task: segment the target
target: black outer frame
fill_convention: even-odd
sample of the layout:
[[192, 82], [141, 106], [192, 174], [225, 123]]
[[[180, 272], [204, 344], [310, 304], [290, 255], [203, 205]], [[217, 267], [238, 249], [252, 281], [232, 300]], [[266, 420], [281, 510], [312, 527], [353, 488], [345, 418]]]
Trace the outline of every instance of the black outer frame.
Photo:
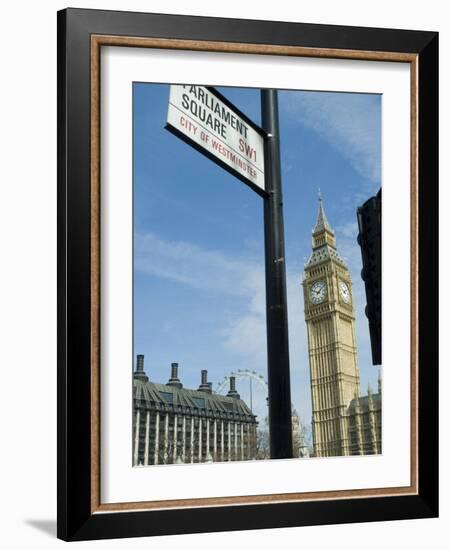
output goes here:
[[[438, 33], [429, 32], [290, 23], [78, 9], [58, 11], [58, 393], [58, 511], [57, 536], [64, 540], [80, 540], [251, 529], [434, 517], [438, 515], [438, 147]], [[419, 352], [419, 419], [418, 495], [249, 505], [91, 514], [91, 443], [90, 304], [90, 34], [98, 34], [296, 46], [323, 48], [411, 53], [419, 55], [418, 144], [419, 148], [418, 215], [419, 262], [418, 315]]]

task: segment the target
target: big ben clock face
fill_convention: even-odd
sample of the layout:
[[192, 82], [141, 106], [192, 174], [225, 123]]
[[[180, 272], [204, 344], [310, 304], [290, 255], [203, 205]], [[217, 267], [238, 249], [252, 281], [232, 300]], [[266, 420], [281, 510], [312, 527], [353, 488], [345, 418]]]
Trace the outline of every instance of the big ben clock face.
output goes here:
[[339, 284], [339, 292], [342, 299], [345, 303], [349, 303], [351, 298], [350, 293], [349, 287], [347, 285], [344, 281], [340, 281]]
[[325, 299], [326, 295], [326, 283], [323, 281], [317, 281], [311, 286], [310, 291], [310, 299], [313, 304], [318, 304], [322, 303]]

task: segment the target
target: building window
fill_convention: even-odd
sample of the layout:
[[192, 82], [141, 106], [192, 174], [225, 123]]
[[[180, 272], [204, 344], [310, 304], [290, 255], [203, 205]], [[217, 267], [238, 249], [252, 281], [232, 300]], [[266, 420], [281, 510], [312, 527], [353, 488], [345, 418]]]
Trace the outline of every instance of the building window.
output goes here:
[[202, 409], [205, 408], [205, 400], [201, 398], [196, 397], [192, 397], [193, 401], [194, 401], [198, 408]]
[[169, 392], [160, 392], [160, 396], [168, 403], [173, 403], [173, 393]]

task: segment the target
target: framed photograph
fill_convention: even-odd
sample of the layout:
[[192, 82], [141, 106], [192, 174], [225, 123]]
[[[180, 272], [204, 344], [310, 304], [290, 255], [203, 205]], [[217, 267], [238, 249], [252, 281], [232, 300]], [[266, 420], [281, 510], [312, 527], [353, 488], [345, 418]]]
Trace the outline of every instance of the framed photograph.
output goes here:
[[438, 35], [433, 32], [350, 27], [75, 9], [58, 12], [58, 538], [77, 540], [433, 517], [438, 515], [437, 205], [438, 197]]

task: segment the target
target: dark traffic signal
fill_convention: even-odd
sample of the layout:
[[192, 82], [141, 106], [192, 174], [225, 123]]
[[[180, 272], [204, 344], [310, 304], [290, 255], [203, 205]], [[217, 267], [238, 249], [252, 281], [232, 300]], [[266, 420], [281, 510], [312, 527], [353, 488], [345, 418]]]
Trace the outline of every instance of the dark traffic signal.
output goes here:
[[362, 260], [363, 267], [361, 275], [365, 285], [367, 305], [365, 311], [368, 318], [372, 352], [372, 360], [374, 365], [381, 365], [381, 352], [382, 348], [381, 339], [381, 333], [382, 321], [381, 323], [382, 309], [381, 301], [382, 293], [381, 268], [381, 251], [382, 247], [381, 240], [381, 188], [376, 196], [369, 199], [361, 206], [357, 210], [358, 228], [359, 226], [358, 242], [361, 248]]

